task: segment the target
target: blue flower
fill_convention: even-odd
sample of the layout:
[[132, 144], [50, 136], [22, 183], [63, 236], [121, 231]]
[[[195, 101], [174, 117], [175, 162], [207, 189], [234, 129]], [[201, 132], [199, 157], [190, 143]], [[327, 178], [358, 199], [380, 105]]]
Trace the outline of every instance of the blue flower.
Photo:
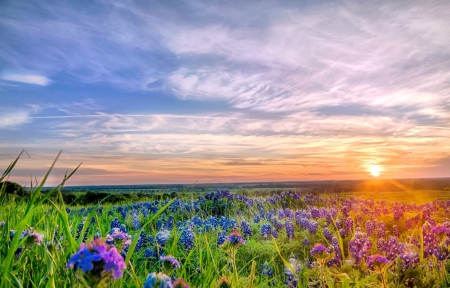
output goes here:
[[244, 220], [241, 223], [241, 227], [243, 231], [244, 236], [246, 237], [250, 237], [252, 236], [252, 232], [248, 223]]
[[154, 271], [153, 273], [149, 274], [144, 285], [144, 288], [173, 288], [172, 279], [167, 275], [160, 272], [157, 275]]
[[170, 232], [166, 230], [165, 230], [158, 232], [156, 235], [156, 240], [157, 244], [163, 247], [166, 245], [167, 241], [170, 237]]
[[183, 246], [183, 247], [185, 250], [189, 250], [193, 249], [194, 245], [194, 233], [192, 228], [190, 227], [192, 226], [189, 226], [182, 229], [181, 236], [179, 240]]

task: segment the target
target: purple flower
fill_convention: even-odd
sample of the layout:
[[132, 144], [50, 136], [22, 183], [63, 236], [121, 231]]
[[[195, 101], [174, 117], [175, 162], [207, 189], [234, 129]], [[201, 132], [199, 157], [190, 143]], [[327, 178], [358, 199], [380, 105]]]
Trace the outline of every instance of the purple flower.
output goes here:
[[169, 269], [174, 270], [180, 268], [180, 263], [176, 260], [174, 256], [170, 255], [166, 255], [168, 256], [160, 256], [160, 259], [164, 266]]
[[225, 239], [225, 243], [229, 243], [231, 246], [236, 247], [236, 248], [245, 243], [245, 241], [242, 237], [237, 228], [234, 228], [232, 233], [231, 231], [230, 235]]
[[367, 264], [369, 268], [373, 269], [377, 269], [381, 270], [384, 266], [390, 264], [390, 261], [384, 256], [380, 254], [376, 254], [368, 257]]
[[267, 223], [261, 226], [261, 236], [263, 236], [266, 240], [272, 233], [271, 224]]
[[371, 250], [372, 244], [366, 233], [361, 232], [360, 227], [356, 228], [356, 232], [353, 237], [349, 242], [348, 245], [348, 249], [350, 254], [355, 260], [355, 264], [359, 264], [362, 260], [363, 259], [367, 258], [368, 254]]
[[311, 256], [315, 257], [318, 259], [325, 259], [329, 257], [330, 255], [331, 250], [324, 245], [320, 243], [316, 243], [309, 253], [311, 254]]
[[28, 237], [26, 241], [28, 245], [34, 244], [41, 245], [43, 240], [44, 235], [38, 233], [33, 230], [33, 227], [32, 230], [26, 230], [22, 232], [20, 239], [22, 239], [28, 236]]
[[[108, 245], [101, 239], [96, 239], [86, 246], [83, 242], [77, 253], [70, 258], [67, 265], [67, 269], [72, 268], [72, 266], [76, 272], [80, 268], [83, 273], [91, 274], [98, 277], [96, 281], [100, 281], [104, 277], [108, 277], [110, 274], [115, 279], [122, 277], [122, 273], [126, 266], [123, 257], [118, 252], [116, 248]], [[102, 275], [102, 271], [108, 272], [107, 276]]]
[[287, 220], [285, 223], [286, 234], [287, 234], [288, 239], [291, 239], [295, 237], [294, 232], [294, 228], [291, 221]]
[[116, 246], [118, 250], [125, 250], [128, 248], [132, 241], [130, 240], [132, 239], [131, 235], [127, 234], [126, 232], [122, 232], [119, 228], [113, 228], [111, 232], [107, 236], [107, 240], [106, 242], [107, 244]]
[[417, 247], [412, 244], [405, 244], [402, 249], [400, 256], [403, 262], [403, 267], [407, 268], [409, 267], [413, 267], [418, 263], [420, 262], [419, 254], [417, 250]]

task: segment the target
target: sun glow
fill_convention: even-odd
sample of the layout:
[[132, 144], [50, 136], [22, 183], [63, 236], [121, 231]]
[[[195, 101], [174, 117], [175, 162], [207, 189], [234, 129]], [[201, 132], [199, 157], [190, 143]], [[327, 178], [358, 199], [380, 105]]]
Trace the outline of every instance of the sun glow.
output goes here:
[[381, 170], [381, 166], [377, 165], [371, 165], [369, 170], [370, 174], [374, 177], [379, 177], [381, 173], [382, 169]]

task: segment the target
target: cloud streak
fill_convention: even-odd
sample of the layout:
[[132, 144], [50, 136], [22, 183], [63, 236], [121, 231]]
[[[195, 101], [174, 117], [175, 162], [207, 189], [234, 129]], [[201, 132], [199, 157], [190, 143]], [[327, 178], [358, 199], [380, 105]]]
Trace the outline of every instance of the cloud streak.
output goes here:
[[42, 86], [46, 86], [50, 84], [51, 80], [44, 76], [36, 75], [30, 75], [12, 74], [4, 73], [4, 74], [0, 76], [0, 79], [8, 81], [30, 84]]

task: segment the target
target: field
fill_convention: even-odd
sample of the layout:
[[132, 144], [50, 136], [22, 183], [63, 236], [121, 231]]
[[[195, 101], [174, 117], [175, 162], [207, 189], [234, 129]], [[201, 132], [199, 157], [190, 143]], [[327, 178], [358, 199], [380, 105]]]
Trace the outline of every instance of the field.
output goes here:
[[[433, 190], [420, 191], [317, 193], [289, 190], [275, 192], [261, 198], [256, 191], [225, 189], [202, 193], [180, 193], [177, 198], [131, 203], [66, 206], [62, 200], [61, 185], [42, 193], [45, 177], [40, 186], [34, 188], [28, 196], [20, 198], [2, 192], [0, 208], [0, 259], [1, 287], [449, 287], [449, 263], [450, 223], [447, 218], [450, 211], [448, 192]], [[14, 163], [4, 172], [3, 179], [13, 169]]]

